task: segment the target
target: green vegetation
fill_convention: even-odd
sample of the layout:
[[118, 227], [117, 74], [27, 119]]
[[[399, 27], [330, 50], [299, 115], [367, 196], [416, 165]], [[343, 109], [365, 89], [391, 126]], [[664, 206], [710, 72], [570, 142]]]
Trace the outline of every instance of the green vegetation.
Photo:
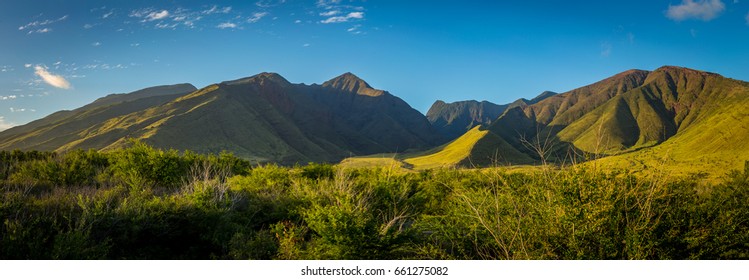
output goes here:
[[635, 176], [629, 171], [600, 171], [586, 164], [559, 170], [540, 168], [535, 172], [511, 172], [502, 167], [477, 170], [441, 169], [407, 172], [397, 168], [354, 168], [317, 164], [289, 168], [272, 165], [256, 166], [229, 154], [209, 155], [157, 150], [138, 142], [130, 142], [130, 147], [106, 152], [76, 150], [64, 154], [0, 151], [0, 258], [5, 259], [748, 259], [749, 251], [749, 162], [743, 170], [730, 172], [721, 182], [704, 186], [694, 177]]

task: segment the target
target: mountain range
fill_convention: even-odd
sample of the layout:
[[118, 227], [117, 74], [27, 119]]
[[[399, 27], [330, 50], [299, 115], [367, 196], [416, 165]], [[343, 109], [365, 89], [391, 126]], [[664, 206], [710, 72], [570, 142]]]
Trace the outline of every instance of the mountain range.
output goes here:
[[744, 147], [749, 141], [749, 83], [724, 77], [719, 74], [672, 66], [665, 66], [652, 71], [629, 70], [595, 83], [562, 93], [545, 92], [532, 99], [520, 99], [512, 103], [500, 105], [485, 101], [435, 102], [425, 116], [394, 95], [374, 88], [353, 74], [347, 73], [318, 85], [292, 84], [276, 73], [263, 73], [250, 77], [214, 84], [200, 89], [188, 84], [154, 87], [126, 94], [109, 95], [75, 110], [57, 112], [39, 120], [0, 132], [0, 149], [45, 150], [63, 152], [73, 149], [112, 149], [125, 146], [132, 137], [159, 148], [215, 153], [225, 150], [254, 161], [287, 164], [314, 162], [337, 162], [345, 158], [376, 159], [381, 153], [411, 168], [532, 164], [595, 159], [618, 166], [646, 165], [665, 160], [674, 165], [703, 166], [733, 166], [749, 158], [749, 150]]
[[749, 83], [724, 77], [718, 74], [679, 67], [665, 66], [652, 71], [629, 70], [590, 85], [545, 98], [534, 104], [523, 104], [505, 110], [500, 117], [488, 123], [474, 128], [458, 138], [425, 154], [402, 155], [400, 160], [418, 166], [483, 166], [497, 164], [532, 164], [547, 161], [559, 162], [603, 158], [601, 162], [610, 163], [618, 167], [629, 167], [636, 165], [645, 168], [658, 162], [699, 172], [721, 166], [737, 168], [749, 157], [749, 150], [745, 146], [749, 138]]
[[474, 127], [481, 125], [488, 125], [504, 113], [507, 109], [535, 104], [542, 100], [557, 94], [556, 92], [546, 91], [536, 97], [530, 100], [523, 98], [517, 100], [509, 104], [500, 105], [487, 101], [483, 101], [479, 102], [474, 100], [446, 103], [441, 100], [436, 101], [427, 112], [426, 117], [438, 132], [447, 140], [453, 140], [464, 134]]
[[110, 95], [75, 110], [58, 112], [26, 125], [12, 128], [0, 133], [0, 149], [47, 150], [62, 152], [74, 149], [94, 149], [107, 150], [125, 146], [130, 138], [139, 139], [155, 147], [167, 149], [190, 150], [202, 153], [232, 152], [236, 155], [258, 162], [273, 162], [284, 164], [315, 162], [335, 162], [350, 156], [428, 148], [440, 142], [440, 138], [425, 117], [402, 100], [385, 91], [375, 89], [351, 73], [344, 74], [320, 85], [292, 84], [276, 73], [262, 73], [251, 77], [218, 83], [199, 89], [187, 84], [149, 88], [127, 94]]

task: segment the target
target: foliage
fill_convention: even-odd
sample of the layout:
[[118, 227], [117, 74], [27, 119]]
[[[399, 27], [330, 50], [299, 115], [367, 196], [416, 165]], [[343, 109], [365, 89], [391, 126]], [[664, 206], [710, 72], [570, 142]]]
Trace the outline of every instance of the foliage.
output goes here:
[[135, 141], [129, 148], [109, 152], [77, 151], [60, 154], [29, 152], [0, 152], [4, 174], [0, 194], [0, 258], [7, 259], [748, 259], [749, 251], [749, 162], [744, 170], [731, 171], [720, 183], [705, 185], [693, 177], [638, 176], [628, 171], [601, 172], [582, 164], [560, 170], [543, 169], [522, 173], [500, 168], [462, 170], [441, 169], [407, 172], [392, 168], [350, 168], [320, 164], [289, 168], [272, 165], [254, 166], [229, 154], [199, 155], [191, 152], [161, 151]]

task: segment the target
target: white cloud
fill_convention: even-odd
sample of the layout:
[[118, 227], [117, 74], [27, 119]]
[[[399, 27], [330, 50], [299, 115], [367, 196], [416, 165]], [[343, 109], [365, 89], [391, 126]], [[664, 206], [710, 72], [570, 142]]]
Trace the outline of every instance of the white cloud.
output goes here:
[[176, 24], [159, 23], [155, 24], [154, 27], [161, 29], [174, 29], [176, 28], [178, 24], [174, 23]]
[[340, 11], [338, 10], [332, 10], [328, 11], [320, 13], [320, 16], [327, 17], [335, 16], [336, 15], [340, 13]]
[[48, 72], [46, 68], [38, 65], [34, 67], [36, 75], [40, 77], [46, 83], [54, 87], [65, 89], [69, 89], [71, 86], [67, 80], [61, 76], [52, 74]]
[[268, 8], [278, 6], [285, 3], [287, 1], [285, 0], [263, 0], [255, 2], [255, 5], [262, 8]]
[[298, 24], [302, 22], [301, 20], [296, 20], [293, 22]]
[[268, 12], [257, 12], [253, 14], [252, 17], [247, 20], [247, 22], [251, 23], [255, 23], [261, 20], [261, 19], [269, 14]]
[[47, 25], [55, 23], [61, 21], [68, 19], [68, 15], [65, 15], [57, 19], [49, 19], [42, 21], [34, 21], [27, 24], [19, 27], [18, 30], [21, 31], [28, 29], [30, 29]]
[[720, 0], [682, 0], [681, 4], [673, 6], [669, 5], [666, 16], [672, 20], [679, 21], [690, 19], [699, 19], [705, 21], [711, 20], [717, 17], [721, 12], [725, 10], [725, 4]]
[[230, 11], [231, 13], [232, 7], [230, 6], [221, 8], [217, 7], [219, 6], [213, 5], [210, 9], [202, 11], [201, 13], [207, 15], [220, 13], [223, 14], [228, 14]]
[[114, 13], [114, 11], [110, 11], [110, 12], [103, 15], [102, 14], [102, 19], [106, 19], [113, 15]]
[[89, 29], [94, 27], [94, 25], [90, 24], [84, 24], [83, 28], [85, 29]]
[[301, 46], [306, 47], [308, 47], [312, 45], [308, 43], [307, 43], [306, 43]]
[[9, 110], [10, 108], [11, 113], [27, 112], [36, 112], [36, 110], [35, 109], [19, 108], [10, 107]]
[[232, 28], [236, 28], [238, 26], [235, 24], [230, 22], [226, 22], [218, 25], [215, 27], [222, 29]]
[[5, 120], [6, 119], [2, 116], [0, 116], [0, 131], [6, 130], [10, 128], [15, 126], [16, 125], [12, 123]]
[[351, 12], [344, 16], [340, 16], [330, 17], [320, 22], [326, 24], [333, 23], [337, 23], [348, 22], [349, 20], [356, 19], [363, 19], [364, 17], [364, 13], [362, 12]]
[[101, 43], [99, 42], [95, 42], [91, 44], [94, 48], [95, 47], [101, 46]]
[[151, 21], [163, 19], [169, 16], [169, 12], [167, 10], [163, 10], [159, 12], [151, 12], [146, 16], [146, 20], [149, 21]]
[[334, 5], [336, 5], [340, 4], [341, 0], [318, 0], [317, 2], [317, 6], [319, 7], [323, 7], [328, 8]]
[[0, 96], [0, 99], [3, 100], [12, 100], [17, 98], [19, 96], [15, 95], [11, 95], [7, 96]]
[[747, 13], [746, 17], [746, 21], [749, 26], [749, 13]]
[[33, 65], [31, 64], [24, 64], [25, 69], [26, 68], [29, 68]]
[[50, 28], [46, 28], [45, 26], [45, 28], [33, 30], [28, 31], [27, 34], [42, 33], [47, 33], [52, 31], [52, 29]]

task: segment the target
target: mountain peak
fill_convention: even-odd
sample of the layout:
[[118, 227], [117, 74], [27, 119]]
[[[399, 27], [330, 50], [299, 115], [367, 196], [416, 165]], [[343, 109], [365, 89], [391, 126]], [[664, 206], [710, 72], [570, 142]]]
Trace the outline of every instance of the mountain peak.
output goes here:
[[715, 73], [697, 70], [684, 67], [676, 66], [672, 66], [666, 65], [668, 66], [663, 66], [658, 68], [653, 72], [668, 73], [673, 73], [694, 74], [706, 76], [709, 75], [715, 75], [719, 76], [721, 75]]
[[547, 98], [557, 95], [558, 93], [551, 91], [545, 91], [540, 94], [527, 102], [527, 103], [532, 104], [538, 103], [539, 102]]
[[285, 78], [280, 75], [276, 73], [270, 72], [263, 72], [256, 75], [250, 77], [238, 79], [236, 80], [224, 82], [226, 84], [231, 85], [235, 85], [255, 83], [261, 85], [263, 85], [267, 83], [271, 83], [281, 85], [289, 85], [290, 83]]
[[383, 91], [377, 90], [373, 88], [366, 82], [357, 76], [350, 72], [347, 72], [341, 75], [323, 83], [322, 86], [324, 87], [336, 89], [342, 91], [350, 92], [355, 93], [360, 95], [375, 96], [379, 96], [383, 94]]

